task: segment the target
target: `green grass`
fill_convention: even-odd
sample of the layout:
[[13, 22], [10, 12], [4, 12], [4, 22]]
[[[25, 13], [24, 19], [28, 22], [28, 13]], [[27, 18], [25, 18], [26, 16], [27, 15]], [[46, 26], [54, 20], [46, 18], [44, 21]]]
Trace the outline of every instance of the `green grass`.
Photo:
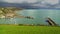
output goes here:
[[20, 26], [8, 25], [0, 25], [0, 34], [60, 34], [60, 27], [56, 27], [48, 26]]

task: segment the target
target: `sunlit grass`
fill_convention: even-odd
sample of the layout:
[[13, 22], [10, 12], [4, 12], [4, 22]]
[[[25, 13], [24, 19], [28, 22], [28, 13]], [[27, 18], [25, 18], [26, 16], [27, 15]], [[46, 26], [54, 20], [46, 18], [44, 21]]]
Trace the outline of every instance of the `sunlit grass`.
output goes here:
[[50, 26], [22, 26], [10, 25], [0, 25], [0, 34], [60, 34], [60, 27], [58, 27], [52, 26], [54, 27]]

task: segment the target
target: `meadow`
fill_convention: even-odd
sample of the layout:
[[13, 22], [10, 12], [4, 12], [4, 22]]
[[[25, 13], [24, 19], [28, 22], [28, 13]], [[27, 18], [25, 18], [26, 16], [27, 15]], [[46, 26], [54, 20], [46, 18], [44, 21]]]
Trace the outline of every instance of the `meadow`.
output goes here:
[[23, 26], [11, 25], [0, 25], [0, 34], [60, 34], [60, 27], [54, 26]]

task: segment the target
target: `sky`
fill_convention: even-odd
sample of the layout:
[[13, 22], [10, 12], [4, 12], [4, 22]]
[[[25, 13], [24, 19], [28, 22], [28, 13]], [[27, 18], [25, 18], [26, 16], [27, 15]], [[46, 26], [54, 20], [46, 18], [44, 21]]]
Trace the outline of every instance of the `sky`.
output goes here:
[[21, 3], [25, 2], [29, 3], [33, 3], [37, 2], [42, 1], [42, 3], [46, 3], [44, 2], [52, 4], [57, 4], [58, 2], [58, 0], [0, 0], [0, 1], [4, 2], [13, 3]]
[[[60, 8], [60, 4], [59, 3], [60, 1], [58, 0], [0, 0], [0, 2], [12, 3], [18, 3], [23, 5], [25, 2], [26, 6], [38, 7], [41, 7], [39, 8], [44, 7], [45, 7], [49, 8], [53, 6], [56, 8], [56, 7], [59, 8]], [[27, 3], [29, 4], [26, 4]], [[31, 5], [31, 3], [32, 3], [32, 4]], [[24, 5], [24, 7], [25, 7], [25, 6]]]

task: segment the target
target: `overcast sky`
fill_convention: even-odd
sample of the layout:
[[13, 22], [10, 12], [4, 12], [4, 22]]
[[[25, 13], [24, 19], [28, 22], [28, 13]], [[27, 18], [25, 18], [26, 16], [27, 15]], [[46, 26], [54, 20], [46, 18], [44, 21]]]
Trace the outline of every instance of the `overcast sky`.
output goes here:
[[42, 3], [46, 2], [51, 4], [55, 4], [58, 3], [58, 0], [0, 0], [0, 1], [4, 2], [13, 3], [21, 3], [25, 2], [29, 3], [33, 3], [37, 2], [42, 1]]
[[33, 3], [37, 1], [38, 0], [0, 0], [2, 1], [12, 3], [19, 3], [26, 2]]

